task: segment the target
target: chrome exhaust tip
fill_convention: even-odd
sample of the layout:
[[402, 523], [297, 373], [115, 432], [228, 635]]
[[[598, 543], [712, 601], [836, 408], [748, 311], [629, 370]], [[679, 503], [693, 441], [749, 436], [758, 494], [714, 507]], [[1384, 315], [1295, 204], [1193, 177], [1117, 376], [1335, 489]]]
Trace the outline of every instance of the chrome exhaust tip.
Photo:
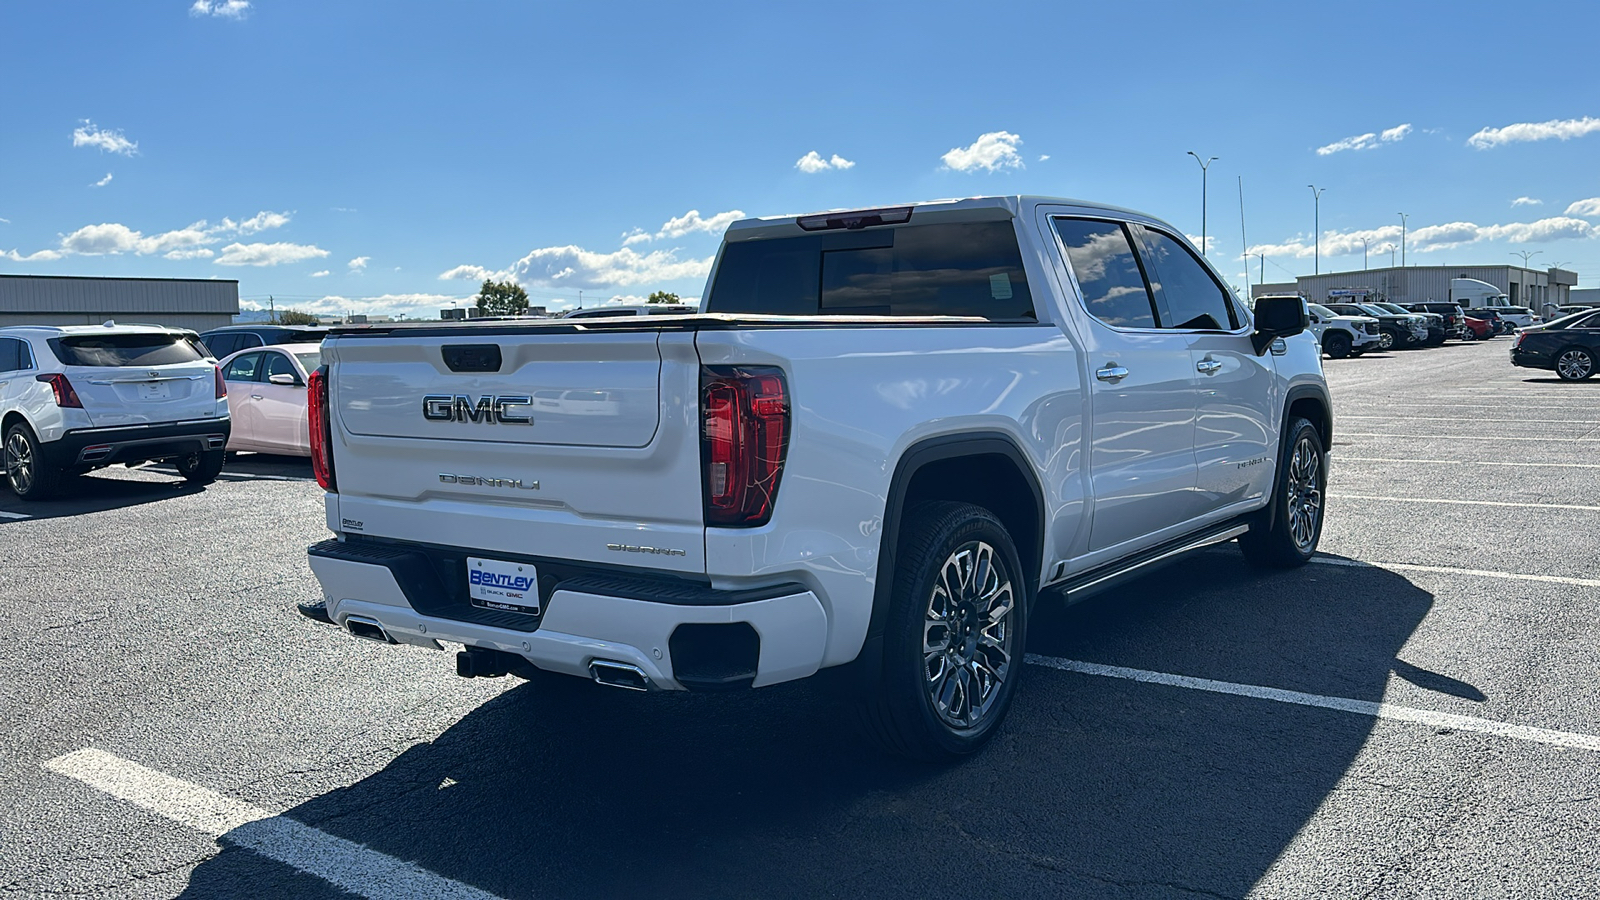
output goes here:
[[604, 660], [593, 660], [589, 665], [589, 671], [594, 681], [600, 684], [635, 691], [648, 691], [651, 686], [649, 679], [639, 667], [628, 664]]
[[345, 620], [345, 630], [353, 636], [386, 644], [398, 643], [388, 635], [381, 624], [376, 620], [369, 617], [352, 615]]

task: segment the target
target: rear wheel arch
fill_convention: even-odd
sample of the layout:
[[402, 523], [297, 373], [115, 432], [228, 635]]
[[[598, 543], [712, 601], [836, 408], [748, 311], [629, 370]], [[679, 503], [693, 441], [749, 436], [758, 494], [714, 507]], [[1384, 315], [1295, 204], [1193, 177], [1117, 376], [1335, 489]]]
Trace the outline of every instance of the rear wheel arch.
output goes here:
[[1043, 493], [1031, 463], [1012, 437], [1002, 432], [970, 432], [928, 438], [911, 446], [901, 455], [891, 480], [883, 520], [871, 621], [868, 630], [869, 639], [882, 634], [887, 616], [899, 541], [906, 526], [905, 513], [919, 503], [942, 500], [971, 503], [989, 510], [1004, 524], [1018, 551], [1031, 598], [1037, 591], [1037, 580], [1042, 562], [1045, 515]]

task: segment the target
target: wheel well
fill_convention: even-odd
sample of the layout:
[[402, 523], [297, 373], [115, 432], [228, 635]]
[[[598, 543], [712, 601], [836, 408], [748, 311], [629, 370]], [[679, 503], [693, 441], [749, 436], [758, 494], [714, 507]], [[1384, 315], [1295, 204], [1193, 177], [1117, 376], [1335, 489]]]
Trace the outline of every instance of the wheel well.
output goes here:
[[21, 422], [26, 424], [26, 419], [18, 412], [14, 411], [5, 415], [3, 419], [0, 419], [0, 436], [3, 436], [15, 424]]
[[902, 509], [909, 509], [918, 503], [940, 500], [970, 503], [987, 509], [999, 518], [1012, 538], [1028, 578], [1035, 578], [1040, 568], [1040, 512], [1036, 493], [1008, 456], [998, 453], [980, 453], [937, 460], [921, 466], [912, 477], [905, 493]]
[[1304, 418], [1313, 424], [1316, 428], [1326, 451], [1332, 448], [1332, 426], [1331, 413], [1318, 397], [1301, 397], [1292, 401], [1288, 408], [1285, 423], [1286, 427], [1289, 419], [1297, 417]]

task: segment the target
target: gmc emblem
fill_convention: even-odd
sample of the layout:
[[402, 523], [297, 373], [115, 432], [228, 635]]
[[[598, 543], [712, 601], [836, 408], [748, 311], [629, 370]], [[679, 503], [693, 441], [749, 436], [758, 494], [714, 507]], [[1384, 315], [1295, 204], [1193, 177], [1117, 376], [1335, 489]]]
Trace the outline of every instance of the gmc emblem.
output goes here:
[[523, 395], [487, 396], [475, 400], [467, 395], [430, 395], [423, 397], [423, 417], [427, 420], [519, 425], [533, 425], [532, 416], [520, 416], [511, 414], [509, 408], [531, 406], [531, 397]]

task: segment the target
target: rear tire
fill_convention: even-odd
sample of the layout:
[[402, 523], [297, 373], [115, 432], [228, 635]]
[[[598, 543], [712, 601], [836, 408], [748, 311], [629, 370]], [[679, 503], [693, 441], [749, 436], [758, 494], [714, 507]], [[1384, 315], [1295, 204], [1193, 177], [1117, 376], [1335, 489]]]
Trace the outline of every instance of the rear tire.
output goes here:
[[38, 440], [27, 424], [19, 421], [6, 431], [0, 457], [8, 484], [20, 500], [39, 501], [50, 499], [58, 492], [63, 472], [47, 459]]
[[1352, 346], [1352, 340], [1348, 335], [1342, 332], [1330, 330], [1326, 335], [1323, 342], [1323, 350], [1330, 357], [1334, 359], [1343, 359], [1351, 354]]
[[1595, 354], [1583, 347], [1573, 346], [1562, 350], [1557, 354], [1554, 367], [1558, 377], [1565, 381], [1581, 381], [1593, 376], [1596, 370]]
[[1022, 671], [1031, 591], [1010, 535], [992, 512], [971, 504], [942, 501], [921, 504], [909, 510], [900, 543], [883, 643], [883, 671], [876, 693], [859, 701], [863, 730], [890, 753], [927, 761], [951, 761], [976, 752], [992, 737], [1004, 719]]
[[1322, 529], [1326, 483], [1326, 460], [1321, 438], [1314, 425], [1306, 419], [1295, 417], [1289, 422], [1271, 502], [1272, 524], [1269, 529], [1256, 525], [1238, 539], [1241, 550], [1251, 564], [1266, 568], [1293, 568], [1305, 564], [1315, 553]]
[[188, 483], [198, 485], [208, 485], [215, 481], [225, 465], [225, 450], [209, 450], [195, 453], [175, 460], [176, 468]]

